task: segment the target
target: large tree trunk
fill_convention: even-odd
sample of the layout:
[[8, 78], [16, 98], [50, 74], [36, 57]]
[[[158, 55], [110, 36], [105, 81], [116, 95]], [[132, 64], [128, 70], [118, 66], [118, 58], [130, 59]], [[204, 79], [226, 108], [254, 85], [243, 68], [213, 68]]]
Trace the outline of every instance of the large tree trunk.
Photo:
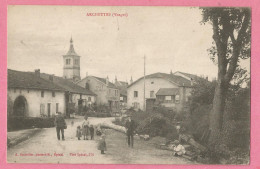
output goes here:
[[222, 130], [223, 122], [224, 111], [225, 107], [225, 103], [228, 90], [228, 84], [224, 79], [222, 80], [218, 80], [218, 82], [215, 91], [213, 103], [213, 107], [210, 113], [209, 119], [210, 121], [209, 128], [211, 132], [209, 140], [210, 142], [214, 142], [214, 138], [215, 140], [218, 136], [218, 133]]

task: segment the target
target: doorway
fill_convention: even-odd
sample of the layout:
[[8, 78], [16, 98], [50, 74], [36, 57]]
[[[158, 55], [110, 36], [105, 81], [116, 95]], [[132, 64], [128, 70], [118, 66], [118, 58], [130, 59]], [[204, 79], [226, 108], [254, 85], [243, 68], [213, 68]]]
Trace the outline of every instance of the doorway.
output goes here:
[[19, 96], [15, 99], [13, 109], [13, 115], [16, 116], [25, 116], [27, 114], [28, 108], [27, 101], [25, 97], [23, 96]]
[[48, 103], [48, 117], [52, 116], [51, 115], [51, 103]]

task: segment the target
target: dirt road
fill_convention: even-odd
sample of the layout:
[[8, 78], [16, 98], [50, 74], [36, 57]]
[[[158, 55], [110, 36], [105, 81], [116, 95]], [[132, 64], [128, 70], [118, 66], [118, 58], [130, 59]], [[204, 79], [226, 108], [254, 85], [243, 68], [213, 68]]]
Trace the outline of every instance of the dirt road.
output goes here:
[[[156, 149], [154, 146], [143, 140], [135, 139], [135, 143], [134, 148], [128, 148], [125, 134], [109, 129], [105, 129], [107, 146], [108, 150], [105, 155], [101, 155], [97, 148], [97, 142], [100, 136], [95, 136], [95, 140], [78, 140], [75, 136], [76, 127], [81, 124], [83, 119], [78, 119], [73, 126], [68, 125], [68, 129], [65, 130], [65, 141], [58, 141], [56, 137], [56, 132], [55, 128], [42, 129], [42, 131], [31, 138], [9, 149], [7, 153], [7, 161], [11, 163], [52, 163], [91, 164], [194, 164], [194, 163], [184, 159], [176, 157], [173, 157], [169, 151]], [[112, 121], [108, 118], [90, 118], [90, 123], [95, 125], [100, 123]], [[70, 120], [66, 122], [70, 125]]]

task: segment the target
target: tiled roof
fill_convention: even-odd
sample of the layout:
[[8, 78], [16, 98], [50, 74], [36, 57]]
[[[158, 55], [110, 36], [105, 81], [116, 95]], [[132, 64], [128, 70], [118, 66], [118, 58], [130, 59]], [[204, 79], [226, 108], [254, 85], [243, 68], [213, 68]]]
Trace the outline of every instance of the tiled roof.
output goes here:
[[[94, 76], [90, 76], [94, 78], [95, 78], [100, 81], [106, 85], [106, 78], [102, 78]], [[109, 88], [113, 88], [118, 89], [118, 87], [116, 87], [113, 83], [109, 82], [108, 85]]]
[[61, 77], [51, 75], [43, 73], [41, 73], [41, 77], [45, 79], [50, 81], [49, 78], [51, 76], [53, 76], [53, 83], [63, 88], [67, 91], [71, 92], [72, 93], [80, 94], [91, 95], [96, 95], [95, 93], [78, 85], [67, 79], [65, 79]]
[[205, 79], [196, 75], [182, 72], [178, 71], [174, 73], [177, 73], [178, 72], [192, 79], [193, 80], [201, 79], [205, 80]]
[[127, 89], [128, 83], [126, 82], [121, 81], [117, 81], [113, 84], [115, 84], [116, 87], [117, 85], [117, 87], [120, 91], [120, 95], [127, 96]]
[[161, 90], [160, 88], [156, 94], [157, 95], [165, 96], [166, 94], [167, 96], [178, 95], [179, 93], [179, 88], [161, 88]]
[[120, 95], [127, 96], [127, 90], [125, 89], [120, 89]]
[[8, 88], [18, 88], [29, 89], [48, 90], [63, 91], [65, 90], [61, 87], [53, 83], [42, 78], [36, 76], [34, 72], [25, 72], [8, 69]]
[[[160, 73], [161, 72], [152, 74], [146, 76], [146, 79], [151, 78], [161, 78], [169, 81], [169, 82], [177, 84], [179, 86], [191, 87], [191, 81], [188, 80], [180, 76], [174, 75], [172, 74]], [[133, 85], [137, 82], [143, 79], [143, 77], [140, 78], [128, 86], [129, 87]]]
[[128, 83], [126, 83], [128, 82], [119, 81], [115, 82], [115, 85], [118, 86], [128, 86]]

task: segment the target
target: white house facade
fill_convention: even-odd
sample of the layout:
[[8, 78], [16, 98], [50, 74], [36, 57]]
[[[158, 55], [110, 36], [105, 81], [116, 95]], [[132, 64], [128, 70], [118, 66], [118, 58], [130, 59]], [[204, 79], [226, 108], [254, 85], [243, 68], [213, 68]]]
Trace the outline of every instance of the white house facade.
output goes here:
[[[172, 74], [158, 73], [154, 73], [156, 74], [147, 75], [145, 79], [145, 88], [144, 85], [144, 79], [143, 77], [134, 82], [128, 86], [127, 91], [127, 105], [129, 108], [132, 107], [135, 109], [139, 109], [143, 110], [146, 109], [146, 105], [147, 105], [147, 107], [150, 102], [151, 101], [156, 102], [154, 101], [158, 100], [157, 94], [160, 89], [177, 89], [178, 91], [174, 96], [165, 94], [164, 95], [159, 97], [162, 102], [163, 100], [162, 105], [166, 105], [166, 107], [175, 107], [179, 109], [182, 107], [178, 105], [183, 105], [184, 102], [186, 102], [188, 97], [189, 97], [191, 90], [191, 81], [188, 80], [182, 77], [173, 75]], [[168, 101], [172, 103], [173, 104], [164, 104], [168, 102]], [[145, 98], [144, 96], [145, 93]]]

